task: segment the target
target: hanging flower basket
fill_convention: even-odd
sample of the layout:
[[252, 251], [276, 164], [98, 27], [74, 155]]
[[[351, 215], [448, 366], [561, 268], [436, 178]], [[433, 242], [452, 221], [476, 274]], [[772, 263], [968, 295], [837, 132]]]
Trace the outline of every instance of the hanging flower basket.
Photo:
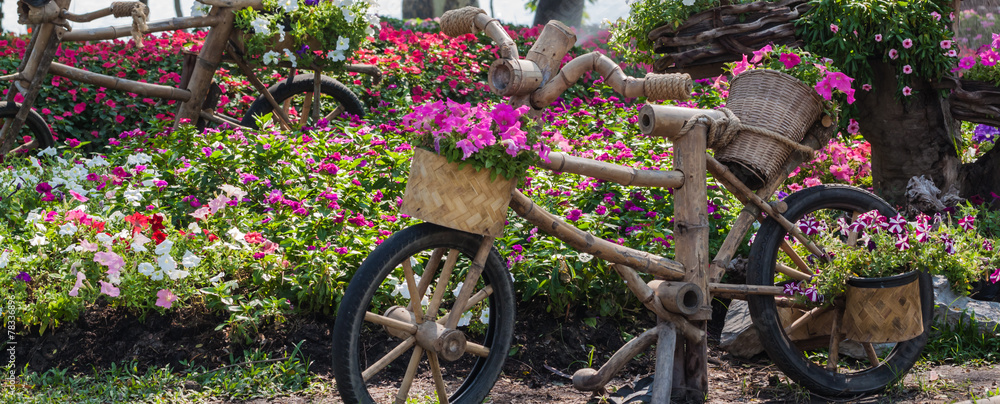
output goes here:
[[416, 148], [410, 170], [410, 174], [399, 212], [432, 223], [472, 233], [497, 237], [502, 235], [507, 216], [507, 209], [518, 179], [505, 179], [501, 176], [492, 175], [489, 169], [476, 170], [468, 164], [460, 168], [458, 163], [449, 163], [445, 157], [421, 148]]
[[847, 290], [846, 305], [842, 325], [844, 332], [848, 338], [856, 341], [876, 343], [901, 342], [917, 337], [924, 332], [919, 282], [919, 271], [912, 271], [903, 274], [881, 278], [852, 278], [847, 281]]

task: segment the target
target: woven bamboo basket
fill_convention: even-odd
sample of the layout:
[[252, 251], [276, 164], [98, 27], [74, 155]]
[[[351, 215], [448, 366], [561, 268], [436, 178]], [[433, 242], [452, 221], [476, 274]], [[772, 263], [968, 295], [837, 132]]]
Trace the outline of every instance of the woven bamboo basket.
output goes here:
[[909, 340], [923, 333], [924, 329], [921, 306], [919, 271], [912, 271], [904, 274], [883, 278], [852, 278], [848, 280], [846, 303], [842, 326], [847, 337], [856, 341], [877, 343], [898, 342]]
[[[799, 143], [806, 132], [822, 113], [822, 100], [816, 91], [790, 75], [773, 70], [755, 69], [738, 74], [731, 83], [726, 105], [743, 123], [771, 130]], [[726, 165], [751, 189], [758, 189], [777, 174], [791, 152], [789, 148], [778, 141], [764, 136], [743, 131], [728, 145], [716, 150], [715, 157]]]
[[491, 174], [489, 170], [478, 171], [467, 165], [460, 169], [458, 163], [449, 163], [446, 158], [421, 148], [416, 148], [410, 169], [410, 173], [400, 211], [402, 213], [428, 222], [472, 233], [497, 237], [502, 235], [507, 216], [507, 209], [516, 185], [516, 179], [508, 180], [498, 176], [494, 181], [490, 179]]

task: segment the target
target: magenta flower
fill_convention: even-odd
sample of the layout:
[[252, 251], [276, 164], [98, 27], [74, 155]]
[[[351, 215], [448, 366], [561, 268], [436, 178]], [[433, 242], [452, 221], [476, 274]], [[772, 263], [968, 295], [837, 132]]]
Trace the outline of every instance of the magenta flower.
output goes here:
[[991, 50], [986, 50], [979, 54], [980, 58], [980, 63], [984, 66], [991, 67], [997, 64], [1000, 60], [1000, 55], [998, 52]]
[[943, 244], [945, 252], [949, 254], [955, 254], [956, 250], [954, 245], [954, 241], [946, 234], [941, 234], [940, 238]]
[[811, 301], [814, 302], [820, 301], [822, 298], [815, 286], [811, 286], [801, 293]]
[[795, 296], [797, 294], [801, 292], [801, 290], [798, 283], [792, 282], [793, 283], [788, 283], [784, 285], [783, 291], [785, 295], [791, 296]]
[[847, 129], [850, 134], [857, 134], [860, 130], [860, 126], [859, 122], [854, 119], [850, 119]]
[[918, 226], [914, 232], [914, 237], [917, 242], [923, 243], [929, 241], [929, 234], [926, 228]]
[[903, 70], [904, 73], [907, 74], [911, 74], [913, 70], [911, 66], [909, 65], [904, 65]]
[[907, 38], [902, 41], [902, 46], [906, 49], [908, 49], [912, 47], [913, 46], [913, 42], [912, 39]]
[[757, 51], [753, 51], [754, 58], [749, 62], [753, 63], [757, 63], [761, 61], [766, 54], [772, 51], [771, 45], [767, 45]]
[[834, 24], [830, 24], [830, 30], [834, 33], [838, 33], [839, 31], [839, 26], [838, 26]]
[[576, 222], [575, 221], [579, 220], [583, 212], [579, 209], [572, 209], [566, 216], [567, 220]]
[[961, 228], [967, 231], [974, 230], [974, 225], [975, 217], [970, 215], [959, 219], [958, 223]]
[[743, 55], [742, 61], [736, 62], [732, 70], [732, 74], [735, 76], [747, 70], [751, 66], [747, 59], [746, 55]]
[[900, 251], [905, 251], [909, 249], [910, 247], [908, 239], [908, 236], [905, 234], [900, 234], [897, 238], [895, 245]]
[[938, 12], [931, 12], [930, 14], [936, 21], [940, 21], [942, 17]]
[[871, 91], [872, 87], [870, 84], [863, 84], [862, 87], [863, 90], [866, 91]]
[[810, 217], [808, 217], [799, 221], [798, 225], [800, 230], [807, 235], [813, 235], [817, 234], [821, 231], [820, 224], [818, 221]]
[[905, 233], [906, 219], [900, 215], [898, 215], [889, 219], [888, 222], [889, 226], [887, 230], [893, 234]]
[[462, 160], [464, 160], [471, 156], [479, 150], [474, 143], [467, 139], [463, 139], [455, 143], [457, 147], [462, 150], [463, 154]]
[[832, 99], [832, 93], [834, 88], [830, 81], [829, 76], [821, 80], [817, 83], [814, 88], [824, 99], [828, 101]]
[[797, 55], [793, 53], [784, 53], [779, 56], [779, 61], [783, 63], [786, 69], [790, 69], [796, 66], [801, 63], [801, 58]]
[[982, 246], [985, 251], [993, 251], [993, 243], [988, 239], [984, 239], [983, 242]]
[[170, 291], [166, 289], [162, 289], [157, 292], [157, 300], [155, 304], [156, 305], [167, 309], [171, 308], [173, 302], [179, 298]]
[[990, 274], [989, 280], [993, 283], [995, 283], [1000, 282], [1000, 268], [997, 268], [994, 273]]
[[968, 57], [964, 57], [960, 60], [958, 65], [960, 69], [968, 69], [972, 68], [975, 64], [976, 63], [975, 58], [974, 56], [966, 56]]

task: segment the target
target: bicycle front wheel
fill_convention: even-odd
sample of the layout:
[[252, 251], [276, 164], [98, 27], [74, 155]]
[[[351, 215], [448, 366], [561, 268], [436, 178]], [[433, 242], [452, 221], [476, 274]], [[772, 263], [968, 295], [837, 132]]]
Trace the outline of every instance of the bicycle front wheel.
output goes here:
[[[837, 342], [840, 353], [852, 345], [862, 359], [840, 356], [834, 364], [829, 363], [832, 341], [830, 335], [832, 321], [837, 321], [832, 308], [770, 295], [750, 295], [748, 300], [751, 316], [763, 346], [770, 357], [787, 376], [817, 395], [842, 397], [865, 395], [883, 390], [887, 385], [902, 379], [919, 358], [927, 340], [932, 318], [933, 295], [929, 275], [922, 273], [920, 281], [922, 313], [925, 330], [921, 335], [907, 341], [875, 347], [868, 343], [845, 339]], [[808, 220], [810, 226], [836, 226], [839, 219], [848, 225], [865, 212], [878, 210], [882, 215], [891, 217], [898, 214], [889, 204], [877, 196], [855, 187], [832, 185], [822, 185], [796, 192], [784, 199], [789, 208], [782, 216], [801, 227]], [[809, 257], [800, 256], [789, 244], [787, 231], [773, 219], [767, 219], [757, 232], [751, 251], [746, 283], [754, 285], [780, 286], [801, 280], [787, 274], [811, 274]], [[791, 319], [802, 318], [793, 327]]]
[[[33, 149], [39, 150], [54, 146], [55, 142], [52, 132], [42, 117], [36, 111], [31, 110], [20, 131], [15, 133], [15, 149], [23, 145], [34, 141], [34, 145]], [[21, 107], [21, 104], [4, 102], [0, 101], [0, 128], [8, 122], [13, 120]]]
[[[481, 236], [425, 223], [396, 232], [368, 256], [350, 282], [340, 306], [333, 332], [333, 366], [339, 391], [346, 403], [404, 402], [408, 399], [435, 400], [446, 397], [450, 403], [481, 403], [497, 380], [512, 340], [515, 307], [511, 277], [495, 249], [489, 253], [481, 276], [474, 286], [472, 297], [464, 310], [454, 311], [454, 304], [482, 240]], [[445, 328], [449, 318], [459, 317], [456, 328]]]
[[[291, 81], [283, 80], [268, 88], [269, 92], [287, 115], [294, 129], [315, 125], [318, 120], [323, 119], [330, 120], [342, 116], [345, 112], [360, 117], [364, 115], [364, 106], [354, 93], [337, 80], [326, 76], [321, 76], [319, 104], [316, 105], [314, 74], [301, 74], [293, 77]], [[241, 121], [241, 125], [257, 129], [256, 118], [274, 112], [272, 105], [262, 94], [250, 106]]]

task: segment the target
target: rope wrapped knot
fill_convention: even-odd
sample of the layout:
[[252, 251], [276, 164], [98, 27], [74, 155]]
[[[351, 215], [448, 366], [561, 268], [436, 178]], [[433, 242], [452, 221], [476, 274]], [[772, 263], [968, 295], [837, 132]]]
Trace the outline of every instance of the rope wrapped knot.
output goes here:
[[779, 133], [764, 128], [743, 124], [733, 112], [726, 108], [718, 109], [725, 114], [725, 118], [716, 120], [705, 114], [700, 114], [693, 117], [686, 122], [679, 132], [680, 137], [686, 135], [698, 122], [705, 121], [708, 125], [707, 142], [709, 148], [718, 149], [725, 147], [734, 141], [741, 131], [753, 133], [775, 140], [792, 149], [806, 153], [812, 153], [815, 149], [794, 141]]
[[143, 43], [142, 36], [148, 31], [147, 20], [149, 11], [148, 7], [140, 2], [133, 2], [113, 2], [111, 5], [112, 15], [117, 18], [132, 17], [133, 21], [131, 32], [132, 36], [136, 43], [136, 47], [142, 47]]
[[475, 23], [476, 17], [480, 14], [485, 14], [485, 11], [476, 7], [468, 6], [463, 8], [446, 11], [440, 20], [440, 28], [443, 33], [451, 37], [457, 37], [462, 35], [476, 32]]
[[643, 90], [649, 100], [684, 100], [688, 99], [693, 91], [693, 82], [690, 75], [686, 73], [658, 74], [650, 73], [645, 76], [643, 84]]

